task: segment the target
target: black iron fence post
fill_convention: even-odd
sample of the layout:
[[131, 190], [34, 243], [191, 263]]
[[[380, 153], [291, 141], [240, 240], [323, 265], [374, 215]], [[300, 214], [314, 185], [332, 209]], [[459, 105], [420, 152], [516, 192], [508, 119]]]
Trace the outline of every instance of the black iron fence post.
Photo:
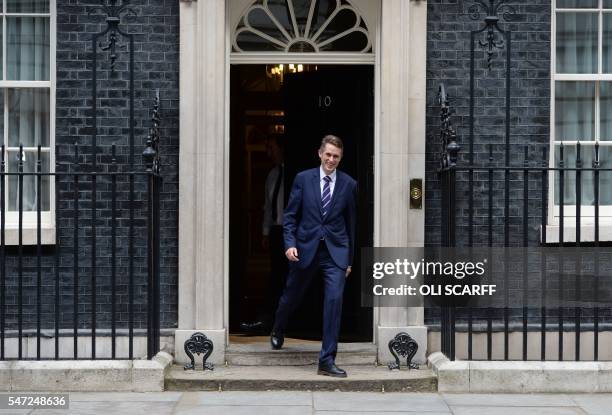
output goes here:
[[[600, 174], [599, 170], [600, 166], [599, 142], [595, 142], [595, 153], [592, 164], [594, 178], [593, 182], [594, 200], [594, 245], [596, 249], [599, 248], [599, 211], [600, 197], [599, 193], [600, 179]], [[593, 320], [594, 321], [593, 361], [599, 361], [599, 307], [598, 303], [599, 299], [599, 278], [597, 277], [595, 281], [595, 304]], [[595, 256], [595, 275], [599, 276], [599, 252], [597, 252]]]
[[5, 187], [5, 171], [6, 167], [5, 160], [5, 147], [4, 143], [1, 147], [0, 164], [0, 203], [1, 207], [0, 212], [0, 286], [0, 360], [4, 360], [5, 356], [5, 312], [6, 290], [6, 247], [5, 232], [6, 228]]
[[160, 223], [160, 206], [159, 199], [161, 183], [161, 166], [159, 152], [159, 140], [160, 136], [159, 125], [160, 120], [159, 109], [159, 92], [157, 92], [154, 105], [152, 120], [153, 125], [150, 131], [143, 157], [148, 177], [148, 233], [147, 237], [148, 287], [148, 313], [147, 352], [148, 359], [152, 358], [160, 349]]
[[[456, 194], [455, 190], [456, 176], [455, 169], [460, 148], [456, 141], [456, 133], [451, 122], [451, 110], [443, 83], [439, 88], [438, 101], [440, 105], [440, 113], [441, 127], [440, 136], [442, 144], [439, 173], [441, 182], [442, 201], [441, 218], [441, 246], [446, 247], [454, 247], [456, 243]], [[455, 357], [455, 306], [443, 306], [441, 310], [441, 338], [442, 352], [453, 361]]]

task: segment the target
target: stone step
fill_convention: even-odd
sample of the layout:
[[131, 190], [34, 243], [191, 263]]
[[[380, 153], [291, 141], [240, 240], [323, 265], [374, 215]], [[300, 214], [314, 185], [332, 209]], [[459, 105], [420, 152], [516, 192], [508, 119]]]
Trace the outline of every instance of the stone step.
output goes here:
[[[244, 344], [231, 343], [226, 350], [226, 362], [232, 366], [285, 366], [308, 365], [317, 363], [321, 344], [317, 342], [287, 339], [282, 349], [278, 350], [272, 350], [269, 341], [263, 341]], [[377, 350], [375, 345], [371, 343], [340, 343], [338, 347], [338, 354], [335, 361], [339, 365], [375, 365], [377, 356]]]
[[197, 370], [184, 370], [182, 366], [175, 365], [166, 373], [165, 382], [165, 391], [256, 391], [283, 390], [318, 391], [330, 391], [413, 392], [437, 392], [437, 380], [432, 371], [425, 366], [418, 370], [403, 369], [390, 371], [387, 366], [368, 366], [362, 365], [341, 367], [347, 371], [348, 378], [334, 378], [326, 376], [317, 375], [317, 366], [313, 364], [301, 366], [215, 366], [214, 370], [203, 371], [199, 365]]

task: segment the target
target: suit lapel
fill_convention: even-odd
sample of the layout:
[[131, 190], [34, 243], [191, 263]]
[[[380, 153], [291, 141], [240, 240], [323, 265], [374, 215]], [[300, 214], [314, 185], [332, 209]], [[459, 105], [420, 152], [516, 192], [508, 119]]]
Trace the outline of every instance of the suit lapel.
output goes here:
[[319, 211], [320, 216], [321, 214], [321, 193], [320, 184], [319, 169], [314, 169], [311, 182], [313, 187], [314, 194], [317, 195], [316, 198], [316, 207]]
[[[334, 207], [339, 194], [342, 192], [344, 184], [345, 184], [339, 171], [336, 171], [336, 182], [334, 186], [334, 192], [333, 190], [330, 206], [328, 211], [330, 212], [330, 213], [334, 211]], [[328, 218], [331, 215], [327, 214]]]

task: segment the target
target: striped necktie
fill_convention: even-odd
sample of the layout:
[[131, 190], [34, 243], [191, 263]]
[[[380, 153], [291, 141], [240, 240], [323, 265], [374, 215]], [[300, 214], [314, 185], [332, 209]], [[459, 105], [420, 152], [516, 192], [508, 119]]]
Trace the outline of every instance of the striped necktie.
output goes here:
[[331, 191], [330, 187], [331, 177], [327, 176], [323, 177], [324, 183], [323, 190], [321, 198], [321, 213], [324, 218], [327, 215], [329, 206], [331, 201]]

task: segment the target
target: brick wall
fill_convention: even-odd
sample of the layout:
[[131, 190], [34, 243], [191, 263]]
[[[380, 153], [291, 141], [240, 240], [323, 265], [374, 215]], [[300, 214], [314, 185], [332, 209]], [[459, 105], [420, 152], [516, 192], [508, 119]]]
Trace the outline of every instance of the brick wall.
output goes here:
[[[178, 151], [179, 3], [175, 0], [134, 0], [130, 3], [137, 16], [123, 17], [120, 28], [134, 37], [135, 155], [135, 171], [144, 171], [141, 157], [149, 127], [155, 90], [159, 89], [161, 100], [161, 151], [163, 167], [163, 187], [161, 191], [161, 327], [177, 327], [178, 197]], [[102, 13], [88, 14], [99, 2], [91, 0], [57, 0], [57, 40], [56, 143], [60, 172], [76, 171], [65, 163], [74, 161], [74, 144], [79, 143], [79, 171], [91, 171], [92, 44], [92, 36], [107, 27]], [[98, 120], [97, 157], [98, 171], [111, 171], [111, 145], [115, 143], [117, 150], [116, 170], [129, 172], [129, 82], [129, 42], [119, 36], [115, 74], [110, 71], [109, 52], [97, 51]], [[74, 185], [72, 178], [63, 176], [59, 187], [60, 209], [59, 246], [44, 247], [42, 258], [42, 310], [43, 328], [53, 328], [55, 292], [55, 253], [60, 253], [61, 328], [72, 328], [74, 297], [72, 291], [74, 276]], [[96, 222], [97, 324], [101, 329], [110, 327], [111, 284], [110, 247], [111, 220], [110, 211], [110, 179], [100, 178], [97, 185]], [[79, 266], [79, 327], [89, 328], [91, 311], [91, 176], [81, 176], [80, 180], [77, 257]], [[146, 180], [144, 176], [135, 180], [134, 282], [135, 286], [135, 327], [146, 327], [146, 248], [145, 217]], [[127, 176], [118, 176], [117, 265], [117, 309], [118, 327], [126, 327], [128, 318], [128, 241], [127, 232], [129, 197]], [[28, 247], [24, 252], [24, 328], [33, 328], [36, 317], [36, 248]], [[7, 260], [7, 329], [15, 329], [17, 320], [17, 249], [10, 248]], [[108, 42], [108, 37], [104, 36], [99, 39], [102, 46]]]
[[[475, 2], [458, 0], [434, 0], [428, 2], [427, 79], [426, 210], [426, 245], [440, 244], [440, 220], [441, 208], [440, 185], [437, 172], [441, 147], [439, 138], [440, 124], [437, 96], [439, 84], [444, 83], [454, 112], [452, 120], [458, 136], [457, 141], [462, 148], [459, 159], [460, 166], [468, 164], [469, 138], [470, 64], [470, 31], [483, 28], [485, 14], [481, 12], [478, 20], [471, 20], [468, 9]], [[550, 99], [551, 3], [546, 0], [536, 0], [529, 2], [509, 2], [517, 10], [513, 21], [500, 20], [500, 28], [512, 31], [511, 78], [510, 165], [523, 166], [524, 145], [528, 146], [530, 166], [540, 165], [542, 149], [549, 146]], [[493, 166], [505, 165], [505, 105], [506, 47], [494, 53], [491, 70], [487, 68], [486, 54], [478, 44], [479, 40], [485, 41], [486, 32], [476, 36], [475, 73], [474, 164], [484, 166], [489, 165], [489, 147], [493, 147]], [[494, 180], [493, 226], [494, 246], [503, 245], [504, 221], [510, 222], [510, 245], [517, 246], [522, 244], [523, 183], [521, 172], [510, 175], [510, 218], [504, 218], [504, 176], [496, 173]], [[486, 174], [476, 174], [474, 180], [474, 240], [476, 245], [487, 244], [488, 185]], [[536, 244], [539, 238], [541, 199], [540, 176], [530, 176], [528, 205], [530, 218], [528, 236], [530, 246]], [[457, 243], [463, 245], [467, 244], [468, 192], [468, 174], [457, 174]]]
[[[438, 156], [441, 146], [439, 139], [439, 111], [436, 98], [439, 84], [444, 82], [454, 113], [452, 119], [458, 134], [458, 142], [462, 147], [459, 164], [467, 164], [469, 147], [470, 51], [470, 31], [482, 28], [485, 14], [481, 12], [479, 20], [472, 20], [467, 11], [472, 2], [457, 0], [428, 1], [427, 82], [427, 129], [426, 244], [437, 244], [440, 240], [440, 189], [437, 174]], [[538, 0], [527, 3], [519, 2], [509, 3], [517, 10], [513, 21], [500, 20], [501, 29], [512, 31], [511, 80], [511, 165], [523, 165], [524, 145], [528, 145], [531, 165], [537, 165], [541, 159], [542, 147], [548, 147], [550, 106], [550, 51], [551, 28], [550, 1]], [[506, 49], [494, 52], [491, 70], [487, 69], [486, 55], [477, 40], [485, 41], [485, 33], [476, 36], [474, 165], [489, 165], [489, 145], [493, 147], [493, 165], [503, 166], [505, 158], [505, 67]], [[512, 176], [511, 221], [513, 242], [520, 240], [522, 205], [522, 177]], [[503, 189], [502, 176], [495, 176], [495, 243], [499, 243], [499, 230], [503, 225]], [[486, 187], [480, 176], [475, 179], [475, 208], [480, 209], [476, 215], [484, 216]], [[530, 180], [530, 212], [539, 212], [540, 183], [533, 176]], [[459, 203], [458, 223], [462, 224], [467, 214], [464, 197]], [[533, 242], [537, 240], [537, 222], [530, 221], [529, 239]], [[463, 175], [458, 190], [461, 199], [465, 194], [467, 178]], [[476, 229], [477, 238], [484, 235], [487, 229], [483, 226]], [[464, 233], [458, 232], [458, 237], [463, 239]], [[520, 189], [520, 197], [515, 196]]]

